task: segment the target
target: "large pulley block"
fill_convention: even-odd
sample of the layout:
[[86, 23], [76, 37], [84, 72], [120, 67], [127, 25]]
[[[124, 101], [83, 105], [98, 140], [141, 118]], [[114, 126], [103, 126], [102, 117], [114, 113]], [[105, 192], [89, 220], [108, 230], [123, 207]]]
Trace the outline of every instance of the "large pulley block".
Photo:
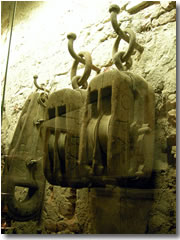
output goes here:
[[[37, 93], [37, 92], [30, 95], [26, 101], [24, 106], [13, 137], [9, 150], [8, 154], [6, 157], [4, 170], [2, 178], [2, 205], [7, 206], [8, 212], [7, 212], [10, 217], [18, 221], [23, 221], [36, 218], [39, 218], [41, 211], [42, 203], [44, 195], [45, 179], [43, 172], [43, 148], [42, 139], [40, 135], [40, 124], [44, 121], [45, 115], [45, 103], [47, 99], [47, 95], [43, 93]], [[27, 192], [24, 201], [19, 201], [16, 197], [16, 187], [21, 187], [26, 188]]]
[[[108, 64], [115, 64], [118, 70], [112, 70], [101, 73], [99, 68], [92, 64], [92, 58], [88, 52], [81, 52], [77, 55], [72, 45], [77, 36], [73, 33], [68, 34], [68, 48], [71, 55], [75, 60], [72, 66], [71, 73], [71, 79], [73, 90], [69, 89], [63, 89], [51, 94], [48, 101], [47, 116], [47, 121], [43, 124], [44, 128], [44, 170], [45, 176], [51, 184], [70, 187], [99, 187], [111, 184], [118, 186], [137, 182], [143, 185], [150, 177], [152, 172], [153, 164], [154, 126], [154, 94], [152, 89], [148, 83], [142, 78], [128, 71], [131, 67], [133, 62], [131, 57], [134, 53], [135, 49], [142, 53], [144, 48], [136, 42], [135, 33], [130, 29], [121, 30], [117, 20], [117, 15], [121, 9], [116, 5], [112, 5], [109, 10], [111, 14], [111, 23], [117, 35], [113, 48], [112, 57]], [[127, 51], [118, 51], [119, 45], [122, 39], [129, 43]], [[82, 76], [76, 76], [77, 67], [80, 62], [86, 66]], [[91, 69], [95, 70], [97, 74], [88, 84], [87, 80], [90, 75]], [[87, 91], [78, 88], [80, 87], [87, 88]]]
[[44, 138], [44, 173], [46, 178], [50, 183], [54, 185], [58, 185], [66, 187], [78, 187], [82, 185], [79, 176], [78, 157], [79, 147], [80, 129], [82, 120], [83, 108], [84, 103], [86, 98], [86, 90], [79, 89], [75, 90], [69, 89], [63, 89], [56, 92], [52, 93], [49, 97], [47, 105], [47, 109], [46, 120], [42, 126]]
[[122, 185], [130, 181], [140, 181], [143, 185], [150, 177], [152, 172], [153, 162], [154, 122], [154, 94], [152, 89], [144, 79], [134, 74], [117, 70], [112, 70], [98, 75], [89, 83], [88, 91], [80, 90], [62, 89], [50, 95], [48, 100], [46, 121], [43, 125], [44, 143], [44, 171], [46, 179], [52, 184], [67, 187], [101, 187], [107, 184]]
[[127, 185], [127, 180], [137, 180], [142, 179], [143, 181], [151, 176], [153, 164], [154, 127], [154, 94], [152, 89], [144, 79], [136, 75], [129, 72], [124, 72], [117, 70], [111, 70], [111, 71], [100, 74], [91, 80], [88, 88], [87, 99], [85, 105], [85, 111], [80, 139], [79, 156], [80, 167], [84, 169], [82, 178], [87, 180], [83, 180], [93, 186], [101, 186], [108, 183], [118, 185], [125, 182]]

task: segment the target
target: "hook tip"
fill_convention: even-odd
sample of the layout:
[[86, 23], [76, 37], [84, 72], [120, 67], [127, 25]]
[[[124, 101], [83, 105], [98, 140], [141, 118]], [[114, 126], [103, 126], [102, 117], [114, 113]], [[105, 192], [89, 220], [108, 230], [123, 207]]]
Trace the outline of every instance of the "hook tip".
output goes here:
[[76, 34], [71, 32], [71, 34], [70, 32], [67, 36], [68, 39], [72, 39], [75, 40], [76, 38]]
[[112, 12], [116, 12], [118, 14], [120, 11], [120, 7], [118, 5], [114, 4], [110, 6], [109, 9], [110, 14]]
[[38, 75], [34, 75], [33, 78], [36, 79], [38, 78]]

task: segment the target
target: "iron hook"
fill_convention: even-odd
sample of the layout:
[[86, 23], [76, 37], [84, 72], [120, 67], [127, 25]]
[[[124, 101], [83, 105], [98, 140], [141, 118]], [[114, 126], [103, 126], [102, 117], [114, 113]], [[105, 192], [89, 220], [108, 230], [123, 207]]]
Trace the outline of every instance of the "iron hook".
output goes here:
[[[115, 32], [124, 40], [129, 43], [129, 36], [124, 33], [121, 29], [117, 21], [117, 15], [120, 11], [120, 9], [118, 5], [114, 4], [110, 6], [109, 11], [111, 14], [111, 23], [113, 27]], [[136, 42], [135, 41], [134, 46], [141, 54], [143, 52], [144, 48], [145, 47], [143, 47]]]
[[39, 86], [37, 82], [38, 76], [36, 75], [33, 76], [34, 80], [34, 84], [38, 90], [39, 89], [45, 91], [49, 93], [49, 90]]
[[[68, 41], [69, 39], [68, 44], [68, 49], [71, 55], [75, 60], [84, 64], [85, 64], [85, 60], [81, 57], [76, 54], [73, 47], [73, 43], [76, 38], [76, 34], [74, 33], [70, 33], [67, 35]], [[99, 68], [92, 64], [92, 67], [91, 68], [98, 73], [100, 73], [101, 70]]]

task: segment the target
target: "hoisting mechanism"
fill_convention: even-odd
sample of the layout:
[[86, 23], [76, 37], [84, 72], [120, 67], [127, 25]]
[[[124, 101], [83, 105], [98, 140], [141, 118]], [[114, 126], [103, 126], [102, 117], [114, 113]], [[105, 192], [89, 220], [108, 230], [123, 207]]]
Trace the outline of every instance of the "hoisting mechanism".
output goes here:
[[[109, 10], [111, 14], [111, 23], [117, 35], [112, 52], [112, 61], [118, 68], [101, 73], [99, 68], [93, 65], [90, 53], [86, 52], [75, 53], [73, 46], [76, 36], [73, 32], [68, 34], [68, 48], [71, 55], [75, 60], [72, 66], [71, 73], [72, 89], [63, 89], [53, 93], [48, 98], [46, 120], [42, 125], [44, 140], [44, 172], [47, 180], [52, 184], [67, 187], [101, 187], [107, 184], [112, 184], [118, 186], [126, 186], [138, 183], [141, 187], [145, 184], [151, 176], [153, 161], [154, 121], [154, 94], [150, 85], [141, 77], [129, 71], [132, 64], [132, 59], [135, 49], [142, 53], [144, 48], [136, 42], [135, 33], [130, 29], [121, 30], [117, 21], [117, 14], [120, 10], [117, 5], [112, 5]], [[129, 43], [127, 51], [118, 51], [119, 44], [122, 39]], [[76, 76], [77, 67], [80, 62], [86, 66], [82, 76]], [[89, 83], [87, 81], [92, 69], [98, 73]]]
[[[82, 52], [76, 54], [73, 47], [73, 43], [76, 38], [74, 33], [68, 34], [68, 49], [74, 60], [71, 71], [72, 89], [66, 88], [47, 95], [47, 90], [37, 85], [37, 76], [34, 76], [34, 83], [43, 93], [36, 92], [30, 95], [23, 108], [8, 154], [2, 180], [3, 203], [7, 205], [9, 214], [12, 218], [22, 221], [36, 217], [40, 214], [43, 199], [45, 178], [53, 185], [78, 188], [87, 187], [104, 187], [108, 184], [124, 187], [135, 186], [143, 187], [151, 177], [153, 162], [154, 128], [154, 93], [150, 85], [141, 77], [129, 71], [133, 63], [132, 56], [136, 50], [143, 53], [143, 47], [138, 44], [134, 33], [131, 29], [121, 30], [117, 21], [117, 15], [120, 9], [117, 5], [112, 5], [109, 10], [111, 14], [111, 23], [117, 35], [112, 52], [112, 64], [115, 64], [116, 68], [100, 73], [101, 69], [93, 65], [91, 56], [89, 52]], [[26, 199], [21, 202], [17, 201], [14, 194], [16, 186], [27, 187], [28, 192]], [[129, 43], [127, 51], [118, 51], [119, 45], [122, 39]], [[82, 76], [76, 75], [79, 62], [86, 67]], [[88, 81], [92, 69], [98, 74], [92, 80]]]

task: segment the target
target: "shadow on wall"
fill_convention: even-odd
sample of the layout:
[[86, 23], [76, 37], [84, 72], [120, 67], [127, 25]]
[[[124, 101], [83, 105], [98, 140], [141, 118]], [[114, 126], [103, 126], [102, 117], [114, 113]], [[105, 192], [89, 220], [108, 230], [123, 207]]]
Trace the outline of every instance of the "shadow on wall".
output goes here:
[[127, 189], [119, 188], [109, 189], [92, 189], [92, 208], [95, 216], [94, 222], [97, 233], [108, 234], [139, 234], [146, 233], [146, 231], [149, 213], [151, 210], [153, 202], [153, 189]]
[[[35, 8], [37, 7], [37, 8], [45, 2], [41, 1], [22, 1], [21, 0], [20, 5], [18, 1], [16, 3], [16, 23], [23, 20], [24, 21], [29, 17], [32, 10], [34, 11]], [[9, 21], [10, 17], [8, 16], [12, 16], [12, 12], [14, 4], [14, 1], [1, 1], [1, 29], [5, 29], [3, 28], [7, 26], [6, 25], [5, 22]], [[23, 17], [22, 15], [23, 12]], [[22, 14], [19, 14], [20, 13]]]

